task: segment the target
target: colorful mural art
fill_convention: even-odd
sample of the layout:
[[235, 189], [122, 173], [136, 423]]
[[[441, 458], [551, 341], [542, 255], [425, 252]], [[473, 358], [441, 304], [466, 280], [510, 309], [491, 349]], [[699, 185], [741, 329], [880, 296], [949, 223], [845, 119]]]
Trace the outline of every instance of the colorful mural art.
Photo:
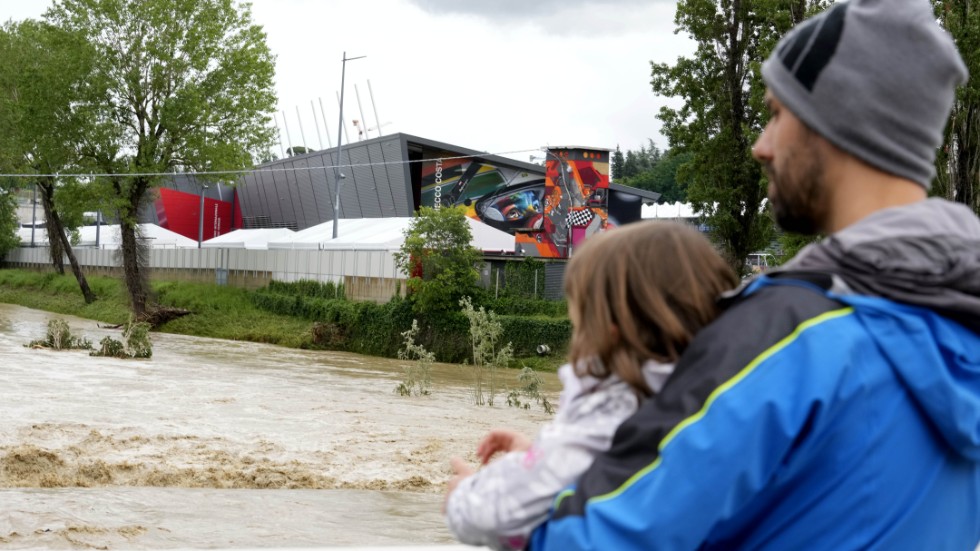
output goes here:
[[548, 150], [544, 176], [494, 165], [476, 158], [454, 158], [450, 152], [428, 151], [422, 170], [421, 205], [436, 208], [446, 206], [465, 205], [469, 216], [498, 229], [516, 234], [519, 255], [552, 258], [568, 258], [577, 244], [609, 226], [608, 208], [609, 186], [609, 151], [602, 149], [572, 148], [553, 148]]

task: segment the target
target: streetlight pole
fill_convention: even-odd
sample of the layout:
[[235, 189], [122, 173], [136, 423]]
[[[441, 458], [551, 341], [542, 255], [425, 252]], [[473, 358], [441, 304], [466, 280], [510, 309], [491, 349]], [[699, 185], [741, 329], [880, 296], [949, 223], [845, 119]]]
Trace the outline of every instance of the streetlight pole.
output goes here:
[[201, 184], [200, 206], [199, 211], [199, 227], [198, 246], [199, 250], [202, 246], [203, 238], [204, 205], [205, 205], [205, 190], [209, 187], [205, 184]]
[[342, 155], [343, 143], [342, 139], [343, 121], [343, 106], [345, 75], [346, 61], [360, 59], [367, 56], [360, 56], [352, 58], [347, 58], [344, 51], [342, 61], [342, 79], [341, 83], [338, 131], [338, 150], [337, 161], [334, 166], [336, 191], [335, 189], [334, 214], [332, 236], [335, 240], [338, 236], [338, 228], [340, 212], [340, 194], [341, 180], [346, 177], [340, 171], [340, 164], [342, 161]]
[[37, 196], [37, 183], [35, 183], [33, 188], [32, 205], [32, 214], [31, 237], [31, 247], [35, 247], [36, 216]]

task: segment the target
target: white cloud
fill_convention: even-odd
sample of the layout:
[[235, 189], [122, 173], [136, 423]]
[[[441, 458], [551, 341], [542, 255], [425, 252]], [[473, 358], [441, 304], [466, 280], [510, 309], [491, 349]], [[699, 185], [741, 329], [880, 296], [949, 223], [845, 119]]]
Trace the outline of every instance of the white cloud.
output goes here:
[[[654, 97], [650, 87], [650, 61], [669, 62], [694, 50], [690, 39], [673, 34], [674, 1], [608, 0], [468, 1], [428, 0], [253, 0], [253, 19], [267, 31], [269, 46], [277, 56], [277, 86], [280, 124], [284, 113], [294, 145], [301, 145], [297, 106], [307, 145], [316, 148], [328, 141], [322, 125], [325, 117], [330, 133], [329, 142], [336, 143], [338, 110], [336, 94], [340, 89], [342, 55], [367, 57], [346, 63], [345, 119], [361, 119], [357, 94], [369, 126], [377, 124], [368, 91], [369, 80], [384, 133], [403, 132], [483, 151], [498, 153], [549, 145], [582, 145], [635, 150], [652, 138], [661, 147], [667, 146], [655, 114], [670, 99]], [[44, 1], [0, 0], [0, 19], [40, 16], [51, 3]], [[527, 153], [510, 155], [516, 159], [527, 160]], [[327, 116], [319, 115], [321, 101]]]

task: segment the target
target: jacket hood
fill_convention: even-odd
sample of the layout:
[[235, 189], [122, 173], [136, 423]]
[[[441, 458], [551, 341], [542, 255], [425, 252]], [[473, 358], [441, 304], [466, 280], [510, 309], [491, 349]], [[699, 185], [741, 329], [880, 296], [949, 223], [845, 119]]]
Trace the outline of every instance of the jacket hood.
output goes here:
[[882, 210], [803, 250], [779, 271], [813, 271], [833, 274], [834, 284], [830, 291], [844, 302], [854, 305], [884, 354], [910, 394], [946, 441], [964, 457], [980, 462], [980, 220], [965, 206], [938, 199], [931, 199], [911, 205]]
[[883, 297], [902, 303], [927, 307], [980, 333], [980, 219], [966, 206], [939, 199], [930, 199], [909, 205], [881, 210], [821, 241], [805, 248], [778, 271], [816, 271], [836, 275], [834, 292], [843, 295], [852, 293]]
[[949, 445], [966, 458], [980, 462], [980, 336], [962, 325], [951, 323], [930, 310], [902, 305], [875, 297], [852, 295], [839, 298], [844, 302], [854, 306], [859, 318], [877, 344], [876, 349], [886, 357], [893, 371], [915, 403]]

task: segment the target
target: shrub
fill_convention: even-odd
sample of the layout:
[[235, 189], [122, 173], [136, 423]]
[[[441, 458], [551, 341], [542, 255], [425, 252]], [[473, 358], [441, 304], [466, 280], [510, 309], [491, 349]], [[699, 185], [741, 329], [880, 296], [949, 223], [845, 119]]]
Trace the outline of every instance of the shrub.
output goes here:
[[404, 360], [410, 360], [414, 362], [405, 367], [405, 379], [396, 387], [395, 391], [402, 396], [420, 395], [426, 395], [430, 394], [431, 379], [430, 368], [435, 358], [434, 354], [428, 351], [421, 345], [415, 342], [419, 329], [417, 321], [413, 319], [411, 328], [401, 334], [404, 340], [403, 348], [398, 351], [398, 358]]
[[68, 324], [65, 320], [58, 318], [49, 320], [47, 327], [46, 336], [44, 340], [35, 340], [30, 342], [27, 346], [34, 348], [40, 347], [58, 350], [85, 349], [91, 349], [92, 345], [90, 341], [73, 335]]
[[542, 395], [540, 391], [543, 383], [540, 377], [531, 367], [524, 366], [518, 376], [518, 387], [510, 391], [508, 395], [507, 402], [509, 406], [525, 409], [530, 409], [532, 401], [542, 406], [545, 412], [552, 415], [555, 411], [554, 407], [546, 397]]

